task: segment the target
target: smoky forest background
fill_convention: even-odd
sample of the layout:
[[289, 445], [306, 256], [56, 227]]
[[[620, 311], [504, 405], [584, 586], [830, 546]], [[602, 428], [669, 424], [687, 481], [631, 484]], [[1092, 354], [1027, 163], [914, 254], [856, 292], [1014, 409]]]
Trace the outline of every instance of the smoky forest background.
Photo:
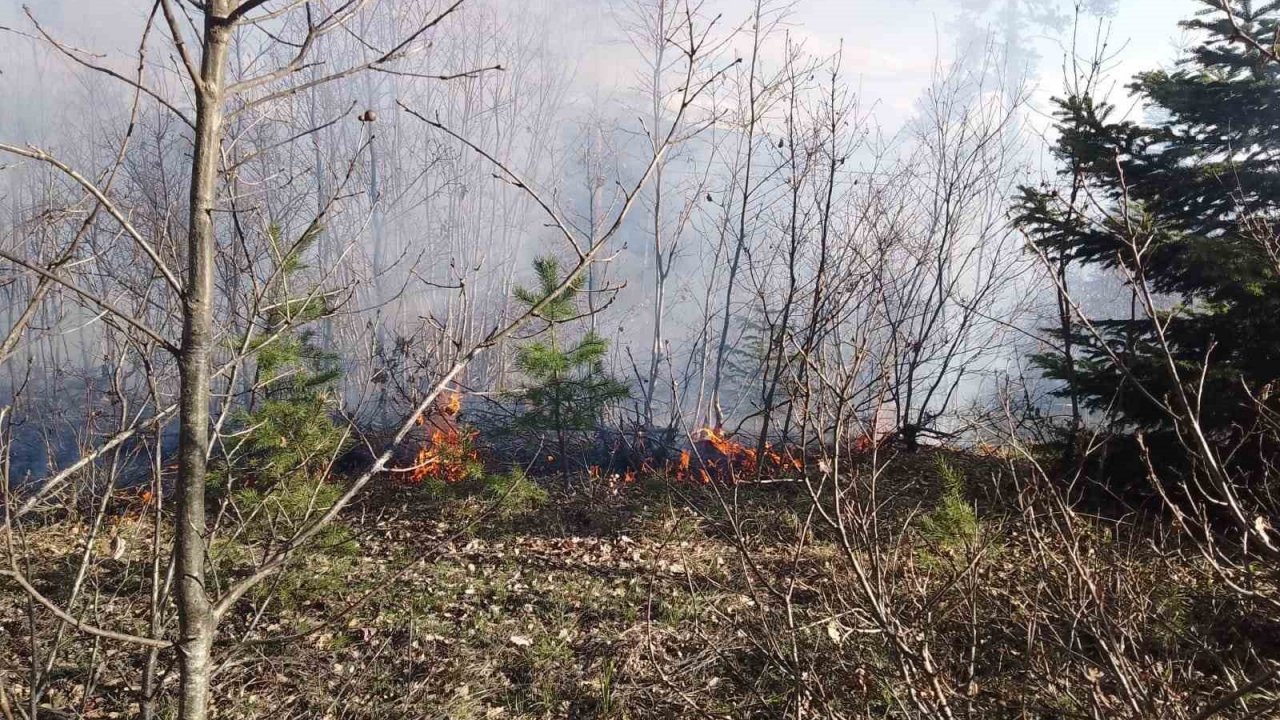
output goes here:
[[1182, 38], [1168, 64], [1132, 68], [1109, 0], [966, 0], [944, 22], [921, 3], [901, 2], [895, 22], [934, 30], [912, 53], [927, 82], [904, 103], [874, 74], [892, 59], [805, 29], [803, 0], [4, 0], [0, 20], [0, 718], [888, 718], [1280, 718], [1280, 1], [1172, 0], [1182, 24], [1148, 31]]

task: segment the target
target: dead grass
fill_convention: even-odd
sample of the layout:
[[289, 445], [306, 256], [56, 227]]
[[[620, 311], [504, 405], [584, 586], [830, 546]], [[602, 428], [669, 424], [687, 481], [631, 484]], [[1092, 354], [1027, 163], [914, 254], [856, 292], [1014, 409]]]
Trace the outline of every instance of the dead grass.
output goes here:
[[[304, 579], [262, 607], [247, 599], [225, 625], [214, 707], [221, 718], [567, 718], [777, 717], [795, 708], [797, 677], [812, 684], [811, 712], [830, 717], [903, 717], [890, 654], [848, 601], [855, 580], [832, 537], [806, 522], [807, 495], [786, 484], [717, 493], [693, 487], [670, 493], [657, 487], [552, 497], [531, 515], [487, 517], [476, 499], [427, 497], [414, 489], [385, 486], [344, 516], [355, 551], [338, 557], [320, 553], [291, 571]], [[1027, 627], [1063, 633], [1064, 619], [1040, 598], [1046, 571], [1030, 561], [1028, 538], [1015, 513], [996, 508], [998, 462], [948, 454], [969, 477], [968, 494], [979, 506], [985, 550], [964, 581], [982, 589], [971, 596], [951, 591], [973, 557], [934, 538], [912, 537], [886, 569], [890, 596], [905, 617], [930, 616], [930, 642], [942, 667], [970, 667], [968, 717], [1070, 717], [1084, 708], [1089, 683], [1107, 679], [1044, 676], [1053, 654], [1028, 652]], [[1085, 556], [1113, 582], [1129, 585], [1108, 595], [1113, 613], [1132, 619], [1154, 672], [1178, 673], [1191, 705], [1201, 704], [1221, 680], [1195, 659], [1230, 649], [1258, 615], [1205, 582], [1192, 566], [1100, 529], [1083, 540]], [[144, 654], [134, 648], [93, 642], [68, 632], [44, 705], [50, 717], [131, 717], [138, 711], [136, 686]], [[128, 549], [119, 561], [106, 556], [92, 569], [89, 618], [98, 624], [146, 630], [144, 519], [121, 516], [105, 535], [125, 538]], [[7, 585], [0, 588], [0, 669], [13, 699], [22, 704], [32, 658], [32, 622], [42, 643], [54, 637], [55, 623]], [[909, 456], [884, 483], [886, 522], [926, 514], [942, 497], [936, 456]], [[84, 528], [60, 522], [29, 530], [24, 540], [42, 590], [58, 599]], [[764, 582], [791, 589], [785, 601], [767, 591]], [[964, 655], [970, 639], [982, 650], [976, 659]], [[1088, 637], [1075, 650], [1088, 657]]]

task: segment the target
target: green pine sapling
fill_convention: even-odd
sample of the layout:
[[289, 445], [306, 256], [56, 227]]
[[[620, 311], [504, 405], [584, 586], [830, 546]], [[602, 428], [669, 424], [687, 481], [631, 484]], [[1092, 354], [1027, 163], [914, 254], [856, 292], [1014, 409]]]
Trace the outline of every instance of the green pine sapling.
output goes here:
[[244, 408], [234, 416], [236, 431], [228, 440], [225, 460], [212, 476], [231, 491], [231, 502], [248, 527], [241, 536], [246, 542], [270, 543], [279, 535], [287, 535], [330, 507], [340, 495], [340, 489], [328, 481], [332, 462], [345, 447], [349, 435], [334, 418], [336, 399], [335, 384], [341, 373], [337, 356], [319, 346], [315, 332], [305, 327], [331, 312], [323, 296], [312, 291], [300, 292], [289, 287], [307, 267], [301, 259], [319, 235], [319, 227], [313, 225], [294, 242], [284, 245], [279, 227], [268, 228], [268, 236], [278, 263], [272, 308], [261, 317], [254, 383]]
[[536, 433], [554, 433], [561, 471], [567, 477], [570, 471], [568, 456], [568, 434], [598, 427], [607, 405], [629, 396], [629, 390], [605, 371], [603, 360], [608, 351], [608, 341], [593, 331], [588, 331], [575, 341], [569, 341], [564, 326], [583, 317], [578, 301], [583, 286], [580, 281], [573, 282], [558, 296], [550, 297], [561, 281], [559, 261], [545, 256], [533, 262], [537, 283], [535, 288], [517, 287], [514, 294], [518, 301], [528, 307], [542, 306], [535, 316], [546, 324], [545, 334], [518, 349], [516, 357], [517, 367], [526, 379], [526, 386], [520, 394], [522, 406], [515, 424], [517, 428]]

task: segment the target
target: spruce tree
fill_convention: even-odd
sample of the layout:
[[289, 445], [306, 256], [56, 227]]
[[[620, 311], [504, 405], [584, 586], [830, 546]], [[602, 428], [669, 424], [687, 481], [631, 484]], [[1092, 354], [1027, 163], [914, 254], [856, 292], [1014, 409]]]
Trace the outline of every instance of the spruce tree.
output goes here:
[[[540, 308], [537, 317], [546, 324], [545, 333], [517, 350], [516, 364], [528, 382], [521, 395], [523, 406], [515, 425], [527, 431], [553, 433], [557, 444], [557, 456], [562, 472], [568, 475], [568, 436], [569, 432], [596, 429], [607, 404], [628, 397], [628, 389], [604, 371], [603, 360], [608, 351], [608, 341], [591, 330], [572, 343], [566, 339], [564, 325], [583, 316], [578, 302], [582, 289], [582, 282], [575, 282]], [[533, 288], [517, 287], [514, 294], [519, 302], [532, 308], [547, 300], [562, 281], [560, 266], [554, 258], [542, 257], [533, 262], [537, 283]]]
[[1094, 409], [1109, 408], [1130, 428], [1167, 431], [1174, 423], [1159, 404], [1174, 395], [1173, 378], [1161, 348], [1168, 345], [1182, 381], [1204, 382], [1194, 393], [1202, 426], [1221, 435], [1249, 422], [1254, 406], [1250, 394], [1280, 376], [1280, 256], [1273, 227], [1280, 210], [1280, 66], [1273, 53], [1280, 2], [1203, 0], [1204, 9], [1182, 25], [1195, 33], [1200, 43], [1172, 70], [1140, 73], [1129, 87], [1146, 106], [1147, 123], [1118, 119], [1115, 107], [1087, 94], [1056, 99], [1057, 155], [1063, 175], [1085, 192], [1068, 196], [1047, 188], [1022, 188], [1016, 220], [1051, 261], [1119, 270], [1130, 283], [1142, 282], [1164, 300], [1154, 319], [1145, 313], [1095, 320], [1093, 331], [1079, 325], [1052, 330], [1076, 352], [1039, 355], [1037, 361], [1049, 377], [1072, 383], [1061, 394], [1075, 393]]

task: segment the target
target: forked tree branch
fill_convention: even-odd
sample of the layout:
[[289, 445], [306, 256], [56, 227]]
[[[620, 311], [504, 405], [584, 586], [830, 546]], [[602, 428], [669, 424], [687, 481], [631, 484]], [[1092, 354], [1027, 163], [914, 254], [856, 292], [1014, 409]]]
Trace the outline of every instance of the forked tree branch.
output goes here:
[[165, 265], [158, 252], [142, 235], [116, 205], [95, 183], [65, 163], [43, 150], [32, 146], [21, 147], [0, 142], [0, 151], [47, 163], [73, 180], [93, 196], [149, 258], [168, 285], [180, 296], [184, 290], [182, 284], [176, 275]]

